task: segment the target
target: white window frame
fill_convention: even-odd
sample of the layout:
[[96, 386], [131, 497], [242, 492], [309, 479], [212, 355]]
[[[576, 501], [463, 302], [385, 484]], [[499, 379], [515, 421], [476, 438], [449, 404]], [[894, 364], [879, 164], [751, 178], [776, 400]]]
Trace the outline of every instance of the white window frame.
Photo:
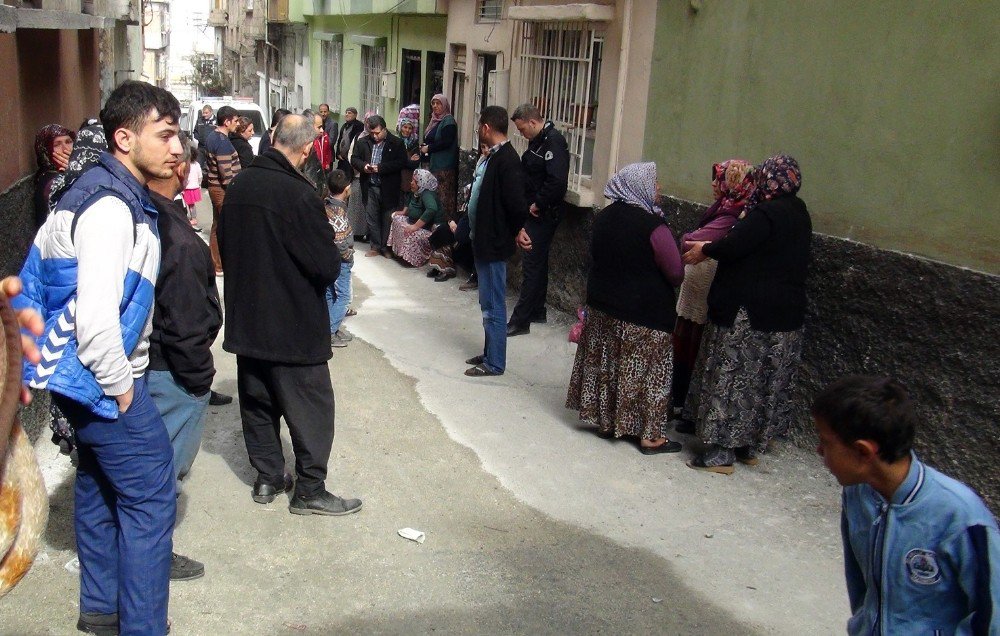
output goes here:
[[343, 55], [343, 42], [341, 38], [321, 41], [321, 58], [323, 85], [323, 93], [321, 97], [324, 102], [329, 104], [331, 111], [340, 113], [341, 89], [342, 78], [341, 74]]
[[[593, 168], [593, 151], [596, 135], [595, 96], [592, 91], [599, 83], [601, 59], [595, 57], [595, 51], [603, 53], [604, 33], [603, 26], [595, 22], [517, 21], [515, 32], [516, 59], [520, 64], [519, 101], [533, 104], [562, 132], [568, 142], [570, 157], [569, 190], [579, 193], [590, 185]], [[512, 144], [522, 153], [527, 147], [527, 140], [514, 130], [511, 135]]]
[[386, 70], [386, 59], [387, 47], [383, 45], [371, 45], [361, 44], [361, 71], [360, 104], [359, 108], [362, 114], [369, 111], [383, 115], [385, 110], [384, 99], [381, 94], [382, 73]]
[[478, 149], [479, 141], [476, 129], [483, 106], [484, 99], [491, 94], [490, 79], [497, 77], [486, 69], [486, 57], [493, 58], [493, 70], [496, 70], [499, 55], [492, 52], [483, 52], [475, 51], [476, 73], [473, 110], [473, 119], [474, 125], [468, 127], [470, 136], [470, 148]]

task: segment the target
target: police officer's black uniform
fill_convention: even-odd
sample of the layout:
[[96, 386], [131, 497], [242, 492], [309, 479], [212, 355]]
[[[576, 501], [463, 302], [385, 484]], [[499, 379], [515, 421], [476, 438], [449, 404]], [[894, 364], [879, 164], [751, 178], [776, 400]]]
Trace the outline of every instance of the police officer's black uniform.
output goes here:
[[530, 322], [544, 322], [546, 318], [545, 304], [547, 292], [549, 251], [559, 221], [568, 184], [569, 156], [567, 142], [551, 121], [547, 121], [537, 136], [531, 140], [521, 159], [526, 177], [526, 198], [529, 205], [534, 203], [538, 209], [538, 216], [529, 214], [524, 228], [532, 242], [532, 249], [524, 252], [522, 262], [523, 278], [519, 298], [508, 323], [508, 335], [526, 334]]

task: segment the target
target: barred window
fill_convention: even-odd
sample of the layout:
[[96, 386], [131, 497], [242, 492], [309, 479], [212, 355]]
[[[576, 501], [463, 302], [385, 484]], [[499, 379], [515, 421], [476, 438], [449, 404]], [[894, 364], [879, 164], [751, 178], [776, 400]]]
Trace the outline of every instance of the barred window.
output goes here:
[[341, 87], [341, 70], [343, 50], [343, 45], [341, 40], [322, 41], [321, 56], [323, 85], [323, 93], [320, 101], [328, 103], [332, 111], [340, 113]]
[[[519, 50], [515, 56], [521, 63], [520, 101], [534, 104], [566, 137], [570, 154], [569, 188], [578, 193], [582, 187], [588, 187], [592, 169], [598, 102], [598, 86], [603, 53], [604, 34], [591, 22], [546, 22], [524, 21], [517, 28]], [[527, 146], [527, 141], [515, 132], [512, 136], [512, 143], [522, 152]]]
[[482, 23], [489, 23], [498, 22], [501, 20], [503, 4], [503, 0], [477, 0], [476, 21]]
[[361, 82], [361, 98], [360, 109], [362, 114], [369, 112], [384, 114], [383, 99], [381, 95], [381, 75], [385, 71], [386, 59], [386, 46], [377, 46], [361, 45], [361, 63], [362, 67]]

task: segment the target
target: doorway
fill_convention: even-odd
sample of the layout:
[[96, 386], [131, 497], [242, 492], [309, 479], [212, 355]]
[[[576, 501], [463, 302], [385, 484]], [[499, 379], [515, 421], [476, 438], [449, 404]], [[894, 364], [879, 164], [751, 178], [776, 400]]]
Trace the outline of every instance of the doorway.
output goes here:
[[422, 84], [421, 68], [422, 64], [422, 56], [420, 51], [414, 50], [402, 49], [402, 82], [400, 99], [399, 103], [403, 106], [420, 103]]

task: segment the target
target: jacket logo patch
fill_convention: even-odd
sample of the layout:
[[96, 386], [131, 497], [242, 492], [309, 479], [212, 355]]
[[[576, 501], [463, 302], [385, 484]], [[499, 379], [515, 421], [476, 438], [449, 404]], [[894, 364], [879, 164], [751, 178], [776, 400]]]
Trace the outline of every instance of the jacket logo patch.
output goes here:
[[554, 153], [550, 150], [551, 151], [547, 151], [544, 157], [545, 160], [548, 161], [552, 159], [554, 157]]
[[922, 549], [913, 549], [906, 554], [905, 563], [908, 575], [911, 581], [920, 585], [931, 585], [940, 581], [941, 577], [940, 569], [937, 560], [936, 555], [933, 551]]

